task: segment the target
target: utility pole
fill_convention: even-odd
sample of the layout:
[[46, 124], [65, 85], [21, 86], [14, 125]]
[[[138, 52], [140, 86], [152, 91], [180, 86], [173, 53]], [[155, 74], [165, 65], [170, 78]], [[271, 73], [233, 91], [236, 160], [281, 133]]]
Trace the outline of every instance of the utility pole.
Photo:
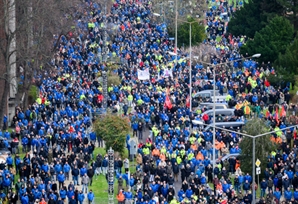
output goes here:
[[108, 151], [108, 204], [114, 204], [114, 151], [110, 146], [110, 149]]
[[255, 136], [253, 136], [253, 156], [252, 161], [253, 159], [252, 164], [253, 164], [252, 173], [252, 178], [253, 176], [252, 183], [252, 203], [255, 204], [256, 202], [256, 197], [255, 192], [256, 194], [255, 186], [256, 182], [255, 184], [255, 174], [256, 170], [255, 163], [256, 162], [255, 155]]
[[178, 42], [177, 35], [177, 31], [178, 27], [177, 29], [178, 17], [178, 1], [176, 0], [175, 3], [175, 54], [176, 52], [175, 61], [175, 66], [177, 66], [178, 61], [177, 56], [178, 58], [177, 45], [177, 40]]

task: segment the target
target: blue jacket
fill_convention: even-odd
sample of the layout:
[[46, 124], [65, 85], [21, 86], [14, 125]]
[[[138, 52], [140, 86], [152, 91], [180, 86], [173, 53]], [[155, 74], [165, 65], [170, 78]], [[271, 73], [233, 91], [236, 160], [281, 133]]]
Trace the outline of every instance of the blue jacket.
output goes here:
[[60, 172], [61, 170], [62, 172], [62, 168], [61, 164], [56, 164], [54, 168], [56, 173], [59, 174]]
[[59, 173], [61, 174], [58, 174], [57, 179], [59, 182], [64, 182], [65, 180], [65, 175], [63, 173]]
[[67, 194], [66, 190], [60, 190], [60, 197], [63, 199], [65, 199]]
[[71, 199], [73, 195], [74, 197], [75, 195], [75, 194], [73, 190], [69, 191], [68, 190], [67, 195], [68, 199]]
[[298, 200], [298, 191], [294, 191], [293, 195], [295, 200]]
[[281, 192], [279, 191], [275, 191], [274, 193], [274, 197], [279, 200], [280, 200], [281, 196]]
[[187, 189], [185, 193], [186, 197], [190, 199], [193, 194], [193, 191], [191, 189]]
[[244, 183], [244, 177], [241, 175], [238, 176], [239, 181], [239, 185], [240, 184]]
[[267, 187], [267, 182], [266, 181], [262, 181], [260, 185], [261, 189], [266, 189]]
[[166, 187], [162, 186], [161, 188], [161, 192], [164, 197], [166, 197], [168, 193], [168, 186], [164, 186]]
[[78, 201], [82, 201], [86, 198], [85, 197], [83, 193], [79, 193], [78, 196]]
[[87, 195], [87, 197], [89, 201], [93, 201], [94, 197], [94, 196], [93, 192], [89, 192]]
[[70, 172], [71, 167], [70, 166], [69, 164], [65, 164], [63, 167], [63, 171], [66, 173]]
[[23, 196], [22, 195], [21, 202], [23, 204], [29, 204], [29, 199], [27, 195]]
[[132, 200], [133, 199], [133, 195], [132, 192], [124, 192], [125, 198], [129, 200]]
[[10, 178], [6, 178], [6, 176], [3, 180], [2, 185], [5, 187], [9, 187], [11, 183], [11, 179]]
[[284, 195], [285, 199], [287, 200], [291, 200], [292, 196], [293, 198], [293, 193], [291, 191], [285, 190]]
[[11, 156], [8, 156], [6, 159], [6, 163], [9, 165], [13, 165], [13, 160]]
[[87, 169], [83, 167], [80, 169], [80, 175], [83, 176], [84, 176], [85, 173], [87, 173]]

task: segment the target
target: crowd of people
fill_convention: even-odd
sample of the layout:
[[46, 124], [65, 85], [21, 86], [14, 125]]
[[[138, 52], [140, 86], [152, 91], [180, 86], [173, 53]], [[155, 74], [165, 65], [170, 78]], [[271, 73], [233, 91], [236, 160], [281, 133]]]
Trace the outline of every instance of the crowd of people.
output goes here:
[[[213, 148], [216, 148], [216, 154], [240, 153], [239, 144], [242, 138], [236, 133], [216, 131], [216, 147], [212, 146], [213, 142], [212, 131], [203, 131], [192, 124], [193, 119], [204, 121], [204, 108], [195, 108], [207, 98], [192, 98], [193, 110], [190, 110], [189, 92], [196, 93], [214, 86], [223, 94], [227, 96], [225, 103], [237, 110], [235, 120], [245, 121], [253, 115], [269, 121], [273, 129], [297, 123], [289, 120], [283, 115], [279, 118], [281, 122], [276, 122], [276, 105], [296, 117], [297, 105], [290, 104], [289, 84], [283, 87], [272, 87], [265, 77], [275, 73], [270, 63], [260, 64], [249, 57], [245, 59], [239, 53], [239, 48], [245, 43], [246, 37], [226, 35], [226, 17], [221, 14], [228, 12], [231, 17], [234, 7], [225, 1], [211, 1], [210, 6], [206, 13], [206, 31], [208, 38], [203, 42], [215, 47], [218, 54], [210, 56], [210, 67], [198, 62], [190, 70], [187, 58], [188, 54], [176, 49], [173, 42], [161, 23], [152, 21], [152, 3], [148, 0], [115, 0], [107, 15], [103, 15], [103, 5], [87, 0], [77, 15], [77, 35], [62, 36], [55, 57], [52, 62], [55, 69], [39, 78], [40, 95], [35, 103], [25, 108], [17, 107], [12, 123], [12, 133], [5, 130], [0, 133], [3, 138], [0, 145], [11, 150], [5, 161], [0, 163], [1, 175], [1, 189], [0, 196], [1, 202], [28, 204], [36, 203], [99, 203], [94, 201], [95, 196], [91, 188], [94, 178], [100, 174], [107, 175], [108, 159], [106, 155], [93, 155], [94, 149], [102, 143], [100, 135], [96, 135], [91, 126], [96, 114], [103, 108], [104, 89], [100, 77], [106, 65], [103, 61], [104, 49], [107, 45], [107, 59], [120, 58], [120, 65], [112, 74], [119, 76], [122, 83], [108, 87], [107, 107], [114, 111], [123, 113], [124, 117], [130, 117], [133, 136], [137, 136], [139, 141], [136, 159], [137, 166], [135, 174], [129, 171], [129, 159], [115, 159], [115, 171], [117, 190], [117, 199], [119, 204], [136, 204], [221, 203], [252, 203], [252, 178], [249, 172], [242, 172], [239, 159], [231, 157], [227, 166], [219, 161], [214, 167], [211, 161]], [[280, 203], [283, 199], [285, 203], [297, 203], [298, 199], [298, 139], [294, 128], [276, 135], [282, 139], [281, 151], [274, 152], [268, 160], [267, 169], [262, 172], [264, 178], [259, 185], [261, 193], [258, 203]], [[149, 68], [150, 80], [139, 80], [137, 72]], [[114, 28], [113, 35], [105, 38], [104, 23]], [[164, 69], [171, 69], [174, 76], [164, 77]], [[171, 52], [177, 52], [177, 61]], [[219, 64], [227, 63], [229, 69]], [[126, 139], [128, 150], [130, 137]], [[214, 68], [217, 75], [212, 75]], [[25, 152], [24, 158], [19, 156]], [[193, 83], [189, 86], [190, 79]]]

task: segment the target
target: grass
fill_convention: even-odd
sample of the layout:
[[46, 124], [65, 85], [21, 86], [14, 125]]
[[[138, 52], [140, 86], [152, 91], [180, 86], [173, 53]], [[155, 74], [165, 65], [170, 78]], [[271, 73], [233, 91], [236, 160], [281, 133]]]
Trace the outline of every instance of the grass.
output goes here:
[[[95, 179], [93, 182], [92, 186], [89, 188], [93, 190], [95, 197], [95, 202], [98, 203], [107, 203], [108, 199], [108, 191], [107, 193], [108, 188], [108, 184], [105, 177], [102, 174], [96, 178]], [[94, 156], [96, 157], [97, 154], [105, 155], [106, 153], [106, 152], [105, 148], [96, 148], [94, 151]], [[135, 162], [130, 162], [130, 172], [133, 173], [136, 171], [135, 166]], [[117, 179], [115, 177], [114, 188], [114, 192], [115, 198], [116, 196], [118, 187], [117, 183]], [[128, 157], [128, 152], [126, 149], [122, 158], [123, 161], [123, 159]], [[124, 169], [124, 167], [122, 170], [123, 173]]]

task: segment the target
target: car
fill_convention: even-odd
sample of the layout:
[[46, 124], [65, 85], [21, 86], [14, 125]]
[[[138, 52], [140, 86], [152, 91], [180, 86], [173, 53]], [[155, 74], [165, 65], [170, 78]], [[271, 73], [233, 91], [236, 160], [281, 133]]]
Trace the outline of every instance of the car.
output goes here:
[[[215, 122], [215, 127], [216, 127], [232, 130], [238, 130], [242, 128], [245, 124], [244, 122], [217, 122], [216, 124]], [[206, 126], [203, 131], [205, 132], [213, 128], [213, 124], [209, 124], [211, 125]]]
[[[205, 90], [201, 91], [197, 93], [192, 97], [195, 98], [200, 97], [203, 98], [212, 98], [213, 96], [213, 92], [214, 94], [213, 90]], [[219, 90], [215, 90], [215, 96], [221, 96]]]
[[[0, 153], [2, 151], [6, 152], [7, 151], [11, 151], [11, 146], [12, 140], [10, 137], [9, 139], [2, 137], [0, 137]], [[9, 149], [6, 148], [4, 142], [4, 140], [7, 140], [9, 145]]]
[[202, 115], [206, 114], [210, 117], [208, 118], [213, 117], [215, 111], [215, 116], [218, 117], [219, 115], [223, 117], [230, 116], [234, 116], [235, 109], [215, 109], [215, 110], [214, 112], [211, 108], [211, 110], [208, 110], [202, 113]]
[[[195, 110], [199, 109], [203, 109], [203, 108], [207, 110], [212, 110], [214, 105], [214, 103], [204, 102], [205, 103], [200, 103], [196, 109]], [[229, 107], [227, 103], [217, 103], [216, 101], [215, 105], [215, 109], [228, 109]]]
[[233, 157], [237, 158], [240, 154], [241, 153], [234, 153], [232, 154], [228, 154], [223, 156], [219, 158], [218, 159], [218, 160], [223, 162], [228, 160], [229, 158]]

